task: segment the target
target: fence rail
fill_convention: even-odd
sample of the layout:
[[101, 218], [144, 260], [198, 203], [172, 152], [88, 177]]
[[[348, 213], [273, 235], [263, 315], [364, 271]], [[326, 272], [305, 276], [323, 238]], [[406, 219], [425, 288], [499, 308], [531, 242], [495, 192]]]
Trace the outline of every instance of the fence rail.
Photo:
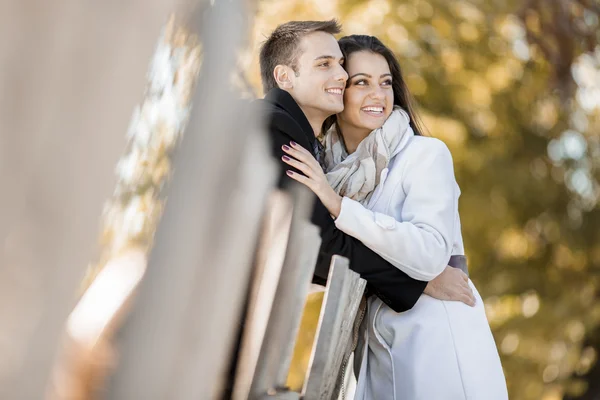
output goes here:
[[[0, 36], [0, 58], [17, 51], [7, 38], [16, 37], [44, 60], [58, 60], [47, 69], [2, 70], [2, 79], [22, 83], [31, 78], [23, 103], [29, 106], [1, 120], [0, 175], [7, 191], [13, 193], [1, 214], [0, 239], [7, 244], [0, 256], [0, 320], [0, 357], [5, 368], [0, 369], [0, 397], [14, 399], [222, 399], [232, 390], [233, 399], [334, 399], [343, 353], [347, 346], [364, 282], [348, 269], [348, 260], [334, 257], [303, 394], [284, 387], [320, 244], [319, 230], [309, 222], [314, 195], [301, 185], [286, 193], [275, 189], [276, 167], [270, 157], [267, 138], [249, 104], [225, 88], [236, 64], [236, 52], [246, 32], [249, 1], [198, 2], [186, 22], [202, 43], [203, 60], [188, 126], [173, 158], [174, 173], [165, 192], [168, 199], [149, 258], [140, 253], [107, 267], [76, 306], [74, 297], [92, 255], [102, 203], [114, 183], [113, 168], [125, 144], [122, 135], [130, 110], [143, 86], [143, 65], [154, 43], [153, 37], [175, 4], [191, 5], [191, 1], [158, 2], [152, 7], [134, 0], [118, 19], [110, 6], [58, 2], [39, 29], [59, 36], [59, 53], [45, 53], [27, 32], [28, 24], [0, 23], [0, 32], [10, 28], [18, 31]], [[74, 337], [64, 338], [69, 313], [74, 309], [79, 321], [96, 321], [98, 309], [88, 305], [108, 303], [114, 301], [94, 340], [84, 345]], [[78, 71], [63, 70], [64, 65], [75, 65], [81, 50], [92, 47], [90, 77]], [[111, 26], [110, 40], [88, 28]], [[122, 73], [119, 90], [109, 93], [116, 70]], [[41, 1], [27, 0], [24, 7], [46, 9]], [[90, 89], [65, 91], [73, 81]], [[103, 383], [101, 392], [91, 390], [90, 381]], [[108, 355], [100, 370], [93, 368], [99, 357]], [[59, 18], [64, 29], [56, 31], [51, 18]], [[62, 344], [67, 346], [62, 358], [55, 358]], [[23, 174], [15, 178], [10, 162]], [[116, 282], [121, 285], [120, 297], [114, 293]], [[13, 16], [2, 12], [0, 21]], [[27, 67], [28, 58], [18, 59]], [[51, 101], [58, 94], [60, 102]]]

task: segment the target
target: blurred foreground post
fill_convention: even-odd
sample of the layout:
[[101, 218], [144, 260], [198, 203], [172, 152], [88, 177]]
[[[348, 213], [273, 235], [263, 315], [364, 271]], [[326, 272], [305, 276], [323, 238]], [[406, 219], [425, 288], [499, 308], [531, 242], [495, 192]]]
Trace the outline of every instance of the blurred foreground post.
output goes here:
[[174, 174], [169, 184], [165, 211], [157, 231], [146, 274], [140, 285], [132, 311], [117, 337], [116, 348], [119, 355], [119, 362], [109, 382], [106, 399], [217, 399], [223, 394], [249, 285], [250, 273], [261, 219], [267, 194], [274, 183], [275, 172], [264, 135], [259, 130], [258, 116], [229, 89], [229, 81], [236, 65], [236, 52], [245, 33], [247, 18], [244, 1], [218, 1], [195, 19], [190, 29], [198, 33], [203, 47], [203, 62], [196, 90], [190, 123], [174, 157]]
[[232, 396], [234, 400], [243, 400], [248, 398], [265, 336], [281, 274], [290, 232], [293, 203], [290, 195], [282, 191], [274, 191], [269, 198], [263, 219], [262, 228], [255, 259], [255, 264], [249, 296], [246, 317], [243, 323], [243, 333], [241, 339], [239, 355], [236, 364], [236, 370]]
[[3, 195], [0, 215], [0, 399], [42, 399], [66, 319], [76, 300], [76, 294], [97, 242], [102, 204], [114, 188], [113, 169], [125, 145], [124, 136], [133, 108], [142, 93], [145, 81], [144, 75], [160, 29], [173, 5], [173, 1], [82, 2], [62, 0], [48, 2], [36, 0], [11, 0], [0, 3], [0, 179]]
[[[269, 305], [270, 315], [260, 328], [264, 334], [261, 342], [257, 343], [260, 353], [252, 366], [256, 370], [240, 370], [237, 377], [235, 399], [246, 399], [249, 391], [251, 399], [259, 399], [270, 393], [285, 392], [285, 384], [302, 315], [302, 311], [308, 294], [320, 245], [320, 239], [318, 228], [310, 223], [309, 219], [314, 200], [313, 194], [304, 187], [298, 185], [292, 190], [294, 202], [290, 233], [285, 258], [279, 265], [279, 279], [273, 281], [275, 294]], [[252, 329], [256, 329], [252, 320], [247, 320], [245, 327], [245, 336], [252, 335]], [[251, 378], [253, 382], [248, 386], [243, 385]], [[244, 377], [244, 372], [249, 374]]]

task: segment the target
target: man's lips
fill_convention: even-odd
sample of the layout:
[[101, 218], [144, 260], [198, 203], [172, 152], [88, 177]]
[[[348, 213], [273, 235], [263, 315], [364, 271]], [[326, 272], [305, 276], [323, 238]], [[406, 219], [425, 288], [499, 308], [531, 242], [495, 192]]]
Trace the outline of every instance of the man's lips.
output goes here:
[[343, 93], [343, 89], [341, 88], [330, 88], [325, 90], [327, 93], [335, 95], [342, 95]]

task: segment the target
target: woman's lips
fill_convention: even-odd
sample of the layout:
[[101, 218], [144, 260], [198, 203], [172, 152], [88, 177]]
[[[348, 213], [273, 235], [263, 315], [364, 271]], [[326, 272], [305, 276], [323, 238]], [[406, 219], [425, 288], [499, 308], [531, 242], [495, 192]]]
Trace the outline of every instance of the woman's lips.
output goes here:
[[380, 117], [384, 115], [384, 112], [385, 108], [381, 106], [371, 106], [367, 107], [362, 107], [361, 111], [370, 116], [376, 117]]

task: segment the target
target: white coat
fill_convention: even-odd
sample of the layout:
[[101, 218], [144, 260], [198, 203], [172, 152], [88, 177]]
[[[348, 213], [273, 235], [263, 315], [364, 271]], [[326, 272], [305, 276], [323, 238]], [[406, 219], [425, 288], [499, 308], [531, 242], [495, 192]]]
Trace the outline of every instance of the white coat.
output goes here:
[[[485, 313], [483, 300], [470, 280], [477, 304], [474, 308], [459, 302], [437, 300], [423, 293], [411, 311], [396, 313], [375, 296], [369, 297], [365, 331], [359, 351], [360, 368], [355, 397], [359, 400], [508, 400], [506, 384], [498, 353]], [[429, 281], [441, 273], [452, 255], [463, 255], [464, 251], [458, 209], [459, 188], [455, 180], [451, 154], [444, 143], [434, 138], [415, 136], [409, 130], [404, 133], [413, 136], [396, 150], [387, 168], [382, 171], [380, 182], [366, 207], [348, 198], [343, 198], [341, 211], [335, 222], [339, 229], [356, 238], [401, 270], [416, 279]]]

